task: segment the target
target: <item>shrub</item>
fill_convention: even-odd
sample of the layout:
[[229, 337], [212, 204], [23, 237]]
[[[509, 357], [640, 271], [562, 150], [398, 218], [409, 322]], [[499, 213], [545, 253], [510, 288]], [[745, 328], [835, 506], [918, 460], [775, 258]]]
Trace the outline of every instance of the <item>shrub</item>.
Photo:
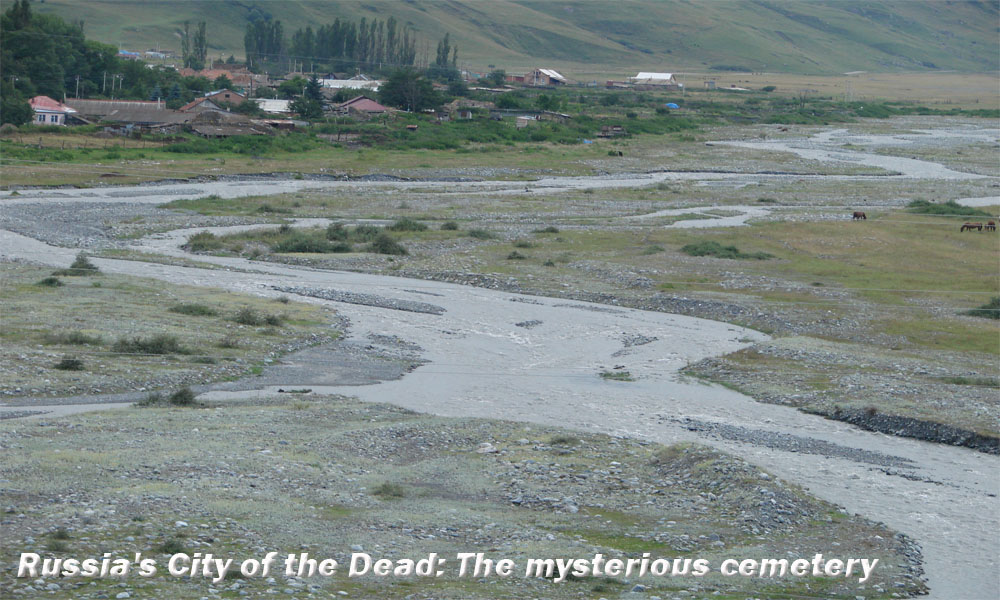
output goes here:
[[362, 242], [368, 242], [373, 240], [381, 234], [383, 233], [382, 228], [374, 225], [357, 225], [352, 232], [353, 239]]
[[382, 483], [374, 489], [372, 493], [375, 495], [386, 498], [401, 498], [405, 496], [405, 490], [401, 485], [392, 483]]
[[666, 249], [659, 245], [654, 244], [645, 248], [642, 252], [642, 255], [651, 255], [666, 251], [664, 250]]
[[184, 387], [171, 394], [168, 400], [170, 404], [181, 406], [192, 406], [195, 402], [195, 394], [190, 388]]
[[404, 217], [396, 221], [388, 227], [389, 230], [398, 232], [407, 231], [424, 231], [428, 229], [427, 225], [409, 218]]
[[455, 231], [459, 229], [459, 227], [457, 223], [453, 221], [449, 221], [444, 223], [439, 228], [444, 231]]
[[82, 276], [94, 274], [99, 272], [98, 267], [91, 262], [85, 253], [79, 253], [76, 258], [69, 268], [65, 269], [60, 269], [54, 272], [53, 275], [68, 276]]
[[761, 88], [761, 91], [766, 92], [772, 92], [776, 90], [776, 86], [772, 85], [768, 85]]
[[236, 337], [230, 336], [226, 336], [217, 343], [217, 346], [221, 348], [228, 348], [230, 349], [239, 347], [239, 341]]
[[143, 407], [155, 406], [156, 405], [163, 404], [164, 400], [163, 396], [157, 392], [151, 392], [143, 399], [137, 402], [136, 401], [136, 406]]
[[562, 445], [567, 446], [574, 445], [578, 445], [581, 441], [580, 439], [574, 436], [566, 434], [562, 434], [551, 437], [550, 444], [555, 445]]
[[409, 252], [400, 244], [389, 235], [382, 233], [377, 236], [371, 243], [368, 250], [375, 253], [390, 255], [405, 255]]
[[240, 324], [251, 326], [262, 326], [266, 325], [273, 326], [281, 326], [283, 319], [282, 315], [263, 313], [250, 307], [241, 307], [232, 318], [233, 321]]
[[534, 230], [534, 233], [540, 233], [538, 234], [549, 233], [559, 233], [560, 230], [554, 226], [547, 226], [547, 227], [539, 229]]
[[294, 232], [284, 239], [274, 244], [272, 248], [275, 252], [286, 253], [324, 253], [330, 250], [330, 246], [326, 240], [299, 232]]
[[37, 285], [41, 286], [50, 287], [59, 287], [65, 285], [56, 277], [49, 276], [37, 282]]
[[738, 259], [746, 259], [765, 260], [773, 257], [772, 255], [763, 252], [747, 253], [741, 251], [735, 246], [730, 245], [724, 246], [714, 241], [704, 241], [685, 245], [680, 250], [685, 253], [692, 256], [712, 256], [717, 258]]
[[174, 305], [168, 309], [171, 312], [191, 316], [215, 316], [219, 313], [214, 309], [203, 304], [191, 303]]
[[511, 252], [511, 253], [506, 256], [507, 260], [524, 260], [526, 257], [515, 250]]
[[531, 242], [524, 240], [516, 240], [513, 245], [518, 248], [531, 248], [535, 246]]
[[133, 354], [150, 354], [155, 355], [174, 354], [189, 354], [188, 350], [181, 346], [177, 338], [167, 334], [158, 334], [148, 338], [134, 337], [130, 338], [124, 337], [119, 338], [112, 346], [112, 351], [116, 353]]
[[543, 266], [548, 267], [555, 267], [556, 265], [554, 261], [550, 259], [547, 259], [543, 264]]
[[257, 208], [256, 212], [264, 214], [271, 214], [280, 213], [284, 214], [293, 212], [290, 209], [281, 207], [274, 207], [267, 203], [264, 203]]
[[99, 345], [103, 343], [103, 339], [98, 336], [90, 336], [80, 331], [73, 331], [63, 334], [51, 334], [46, 336], [47, 343], [74, 345]]
[[84, 367], [83, 361], [75, 357], [65, 356], [58, 362], [54, 366], [54, 368], [59, 370], [76, 371], [82, 371]]
[[180, 539], [176, 538], [171, 538], [159, 546], [154, 549], [161, 553], [171, 555], [188, 552]]
[[995, 319], [1000, 319], [1000, 296], [992, 297], [988, 303], [984, 304], [977, 308], [969, 310], [964, 314], [977, 317]]
[[478, 239], [484, 240], [491, 239], [495, 239], [496, 235], [489, 231], [482, 229], [471, 229], [468, 233], [469, 236]]
[[326, 230], [326, 239], [332, 241], [345, 241], [349, 238], [349, 233], [342, 223], [331, 223]]
[[627, 382], [636, 381], [629, 371], [605, 371], [600, 374], [601, 378], [606, 380]]
[[214, 234], [207, 231], [203, 231], [189, 237], [187, 242], [183, 247], [192, 252], [203, 252], [221, 249], [223, 245], [222, 241]]

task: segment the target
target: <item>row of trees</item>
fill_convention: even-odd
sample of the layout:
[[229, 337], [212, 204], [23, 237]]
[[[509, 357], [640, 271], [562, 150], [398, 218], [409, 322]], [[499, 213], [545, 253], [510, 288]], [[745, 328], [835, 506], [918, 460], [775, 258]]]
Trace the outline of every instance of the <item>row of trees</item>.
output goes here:
[[308, 57], [328, 65], [334, 70], [352, 70], [356, 68], [367, 70], [389, 66], [413, 66], [417, 56], [415, 35], [409, 27], [400, 27], [393, 16], [384, 21], [372, 18], [369, 22], [364, 17], [356, 24], [347, 20], [336, 19], [333, 24], [320, 26], [315, 32], [311, 27], [297, 30], [291, 37], [290, 52], [293, 56]]
[[205, 66], [207, 58], [207, 42], [206, 21], [201, 21], [198, 25], [193, 37], [190, 33], [190, 25], [188, 21], [185, 21], [181, 40], [182, 42], [182, 56], [184, 66], [196, 70], [202, 70]]

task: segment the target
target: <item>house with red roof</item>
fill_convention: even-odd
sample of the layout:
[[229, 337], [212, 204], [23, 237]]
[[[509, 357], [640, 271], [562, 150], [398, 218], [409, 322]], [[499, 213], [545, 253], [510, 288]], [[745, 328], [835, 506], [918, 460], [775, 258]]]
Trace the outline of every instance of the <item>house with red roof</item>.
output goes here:
[[78, 111], [47, 96], [40, 95], [30, 99], [29, 103], [34, 112], [34, 116], [33, 123], [37, 125], [57, 125], [64, 126], [66, 123], [66, 116]]
[[367, 115], [373, 115], [387, 113], [390, 109], [364, 96], [358, 96], [336, 106], [336, 112], [345, 114], [354, 113], [359, 113]]

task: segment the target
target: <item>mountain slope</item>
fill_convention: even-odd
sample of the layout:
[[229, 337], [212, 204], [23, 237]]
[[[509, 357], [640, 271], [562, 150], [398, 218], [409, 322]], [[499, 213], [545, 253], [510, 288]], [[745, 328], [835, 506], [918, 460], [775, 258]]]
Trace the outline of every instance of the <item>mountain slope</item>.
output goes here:
[[282, 21], [287, 36], [300, 27], [330, 23], [337, 17], [353, 20], [393, 17], [417, 30], [428, 54], [447, 31], [458, 46], [462, 65], [480, 71], [492, 65], [515, 72], [543, 64], [573, 72], [593, 73], [644, 70], [698, 70], [733, 67], [799, 73], [835, 73], [854, 70], [892, 71], [896, 70], [955, 69], [965, 71], [994, 71], [1000, 68], [997, 22], [1000, 17], [997, 1], [832, 0], [801, 2], [781, 0], [652, 0], [578, 1], [540, 0], [374, 0], [360, 1], [164, 0], [50, 0], [32, 5], [36, 11], [57, 13], [67, 20], [84, 19], [87, 36], [136, 51], [157, 47], [179, 50], [182, 22], [208, 21], [210, 55], [243, 55], [243, 34], [248, 17], [269, 16]]

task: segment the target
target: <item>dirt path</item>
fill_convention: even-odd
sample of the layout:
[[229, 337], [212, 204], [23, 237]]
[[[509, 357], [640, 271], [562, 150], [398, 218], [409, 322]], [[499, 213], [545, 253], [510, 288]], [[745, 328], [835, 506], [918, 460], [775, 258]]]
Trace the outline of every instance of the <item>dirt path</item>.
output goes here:
[[[677, 371], [691, 361], [732, 351], [764, 335], [723, 323], [681, 316], [513, 294], [434, 282], [340, 272], [328, 272], [257, 263], [235, 258], [198, 257], [220, 265], [266, 271], [266, 275], [100, 259], [94, 261], [106, 272], [153, 277], [180, 284], [210, 286], [263, 295], [295, 294], [303, 301], [330, 303], [352, 323], [351, 338], [360, 342], [371, 334], [396, 336], [421, 347], [427, 364], [399, 380], [357, 387], [311, 387], [318, 392], [337, 392], [442, 415], [515, 419], [668, 442], [694, 440], [735, 452], [825, 498], [910, 535], [922, 545], [928, 577], [935, 598], [996, 598], [1000, 545], [999, 458], [967, 450], [875, 434], [776, 405], [761, 404], [725, 388], [680, 380]], [[65, 267], [76, 252], [0, 231], [2, 255]], [[443, 309], [440, 314], [324, 300], [312, 296], [322, 292], [354, 292], [392, 302], [415, 302]], [[598, 373], [618, 367], [638, 379], [633, 382], [606, 381]], [[866, 459], [872, 453], [889, 456], [898, 467], [886, 468]], [[177, 233], [159, 239], [163, 252], [183, 238]]]

